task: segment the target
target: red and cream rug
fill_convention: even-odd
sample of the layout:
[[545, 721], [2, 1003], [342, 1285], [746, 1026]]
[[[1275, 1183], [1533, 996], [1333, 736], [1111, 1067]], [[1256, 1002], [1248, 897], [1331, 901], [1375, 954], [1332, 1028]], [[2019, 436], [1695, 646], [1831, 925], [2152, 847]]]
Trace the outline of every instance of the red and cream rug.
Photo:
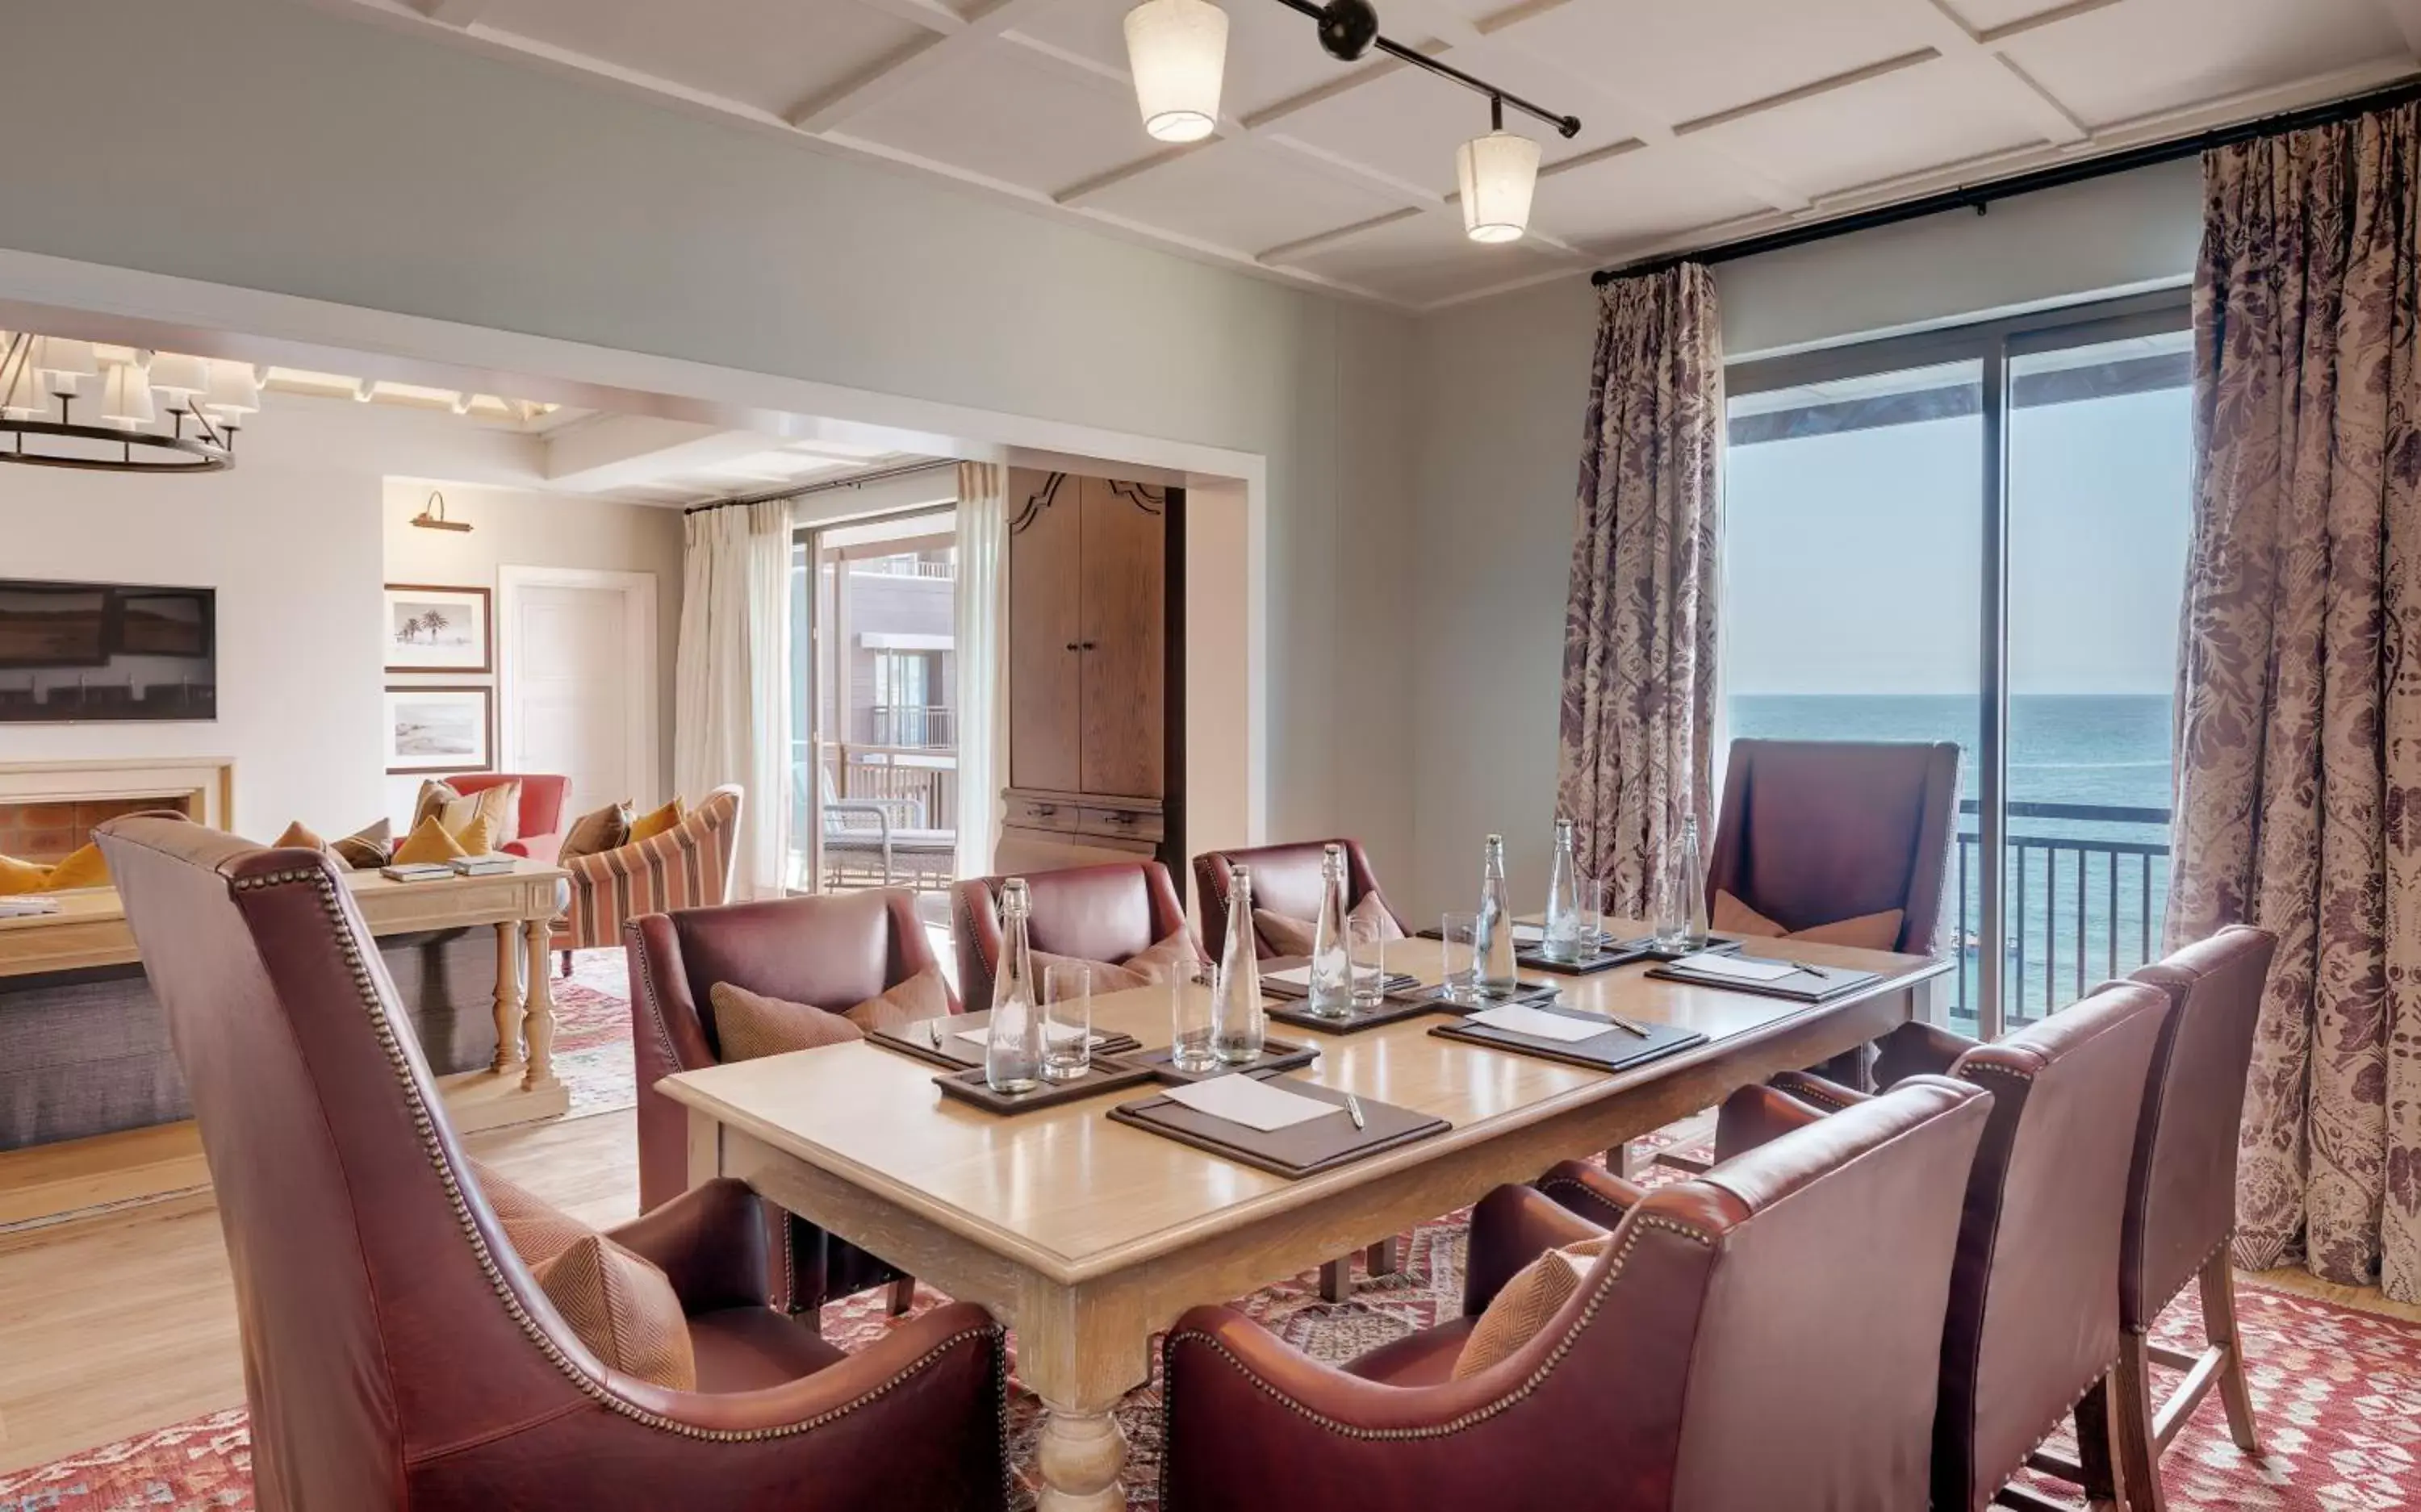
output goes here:
[[[636, 1099], [626, 953], [617, 947], [574, 951], [572, 974], [551, 978], [550, 995], [555, 1006], [556, 1033], [554, 1052], [554, 1068], [570, 1095], [569, 1116], [577, 1117], [631, 1107]], [[551, 966], [560, 958], [549, 957]]]

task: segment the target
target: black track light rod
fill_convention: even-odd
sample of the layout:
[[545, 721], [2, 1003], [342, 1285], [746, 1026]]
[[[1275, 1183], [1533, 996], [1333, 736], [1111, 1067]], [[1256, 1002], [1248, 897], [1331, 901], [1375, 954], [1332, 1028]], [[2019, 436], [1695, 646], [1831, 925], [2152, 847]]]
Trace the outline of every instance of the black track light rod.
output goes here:
[[1309, 0], [1276, 0], [1280, 4], [1317, 21], [1322, 47], [1340, 61], [1355, 61], [1373, 49], [1490, 98], [1494, 123], [1501, 130], [1503, 106], [1509, 105], [1553, 127], [1564, 138], [1575, 137], [1583, 125], [1578, 117], [1554, 113], [1451, 66], [1390, 39], [1378, 32], [1378, 17], [1370, 0], [1328, 0], [1324, 5]]

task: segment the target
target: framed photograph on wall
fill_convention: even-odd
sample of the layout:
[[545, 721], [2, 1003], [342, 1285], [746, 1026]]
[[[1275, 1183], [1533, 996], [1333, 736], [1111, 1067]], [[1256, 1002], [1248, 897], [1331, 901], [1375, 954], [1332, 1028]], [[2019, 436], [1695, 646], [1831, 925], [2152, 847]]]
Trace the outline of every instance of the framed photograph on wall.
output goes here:
[[445, 672], [488, 674], [493, 669], [493, 634], [490, 588], [421, 585], [389, 584], [384, 585], [386, 673]]
[[494, 719], [492, 689], [485, 686], [389, 686], [384, 691], [387, 774], [467, 773], [493, 771]]

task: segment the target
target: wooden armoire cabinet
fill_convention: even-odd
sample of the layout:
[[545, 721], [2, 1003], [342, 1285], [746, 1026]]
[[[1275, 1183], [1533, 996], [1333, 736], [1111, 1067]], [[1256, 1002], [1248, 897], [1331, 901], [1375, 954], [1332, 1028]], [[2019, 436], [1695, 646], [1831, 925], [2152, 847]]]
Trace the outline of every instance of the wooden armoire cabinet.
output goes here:
[[1182, 490], [1073, 474], [1012, 468], [1009, 474], [1008, 668], [1009, 755], [1000, 868], [1032, 869], [1133, 855], [1168, 855], [1182, 845], [1174, 820], [1181, 811], [1181, 655]]

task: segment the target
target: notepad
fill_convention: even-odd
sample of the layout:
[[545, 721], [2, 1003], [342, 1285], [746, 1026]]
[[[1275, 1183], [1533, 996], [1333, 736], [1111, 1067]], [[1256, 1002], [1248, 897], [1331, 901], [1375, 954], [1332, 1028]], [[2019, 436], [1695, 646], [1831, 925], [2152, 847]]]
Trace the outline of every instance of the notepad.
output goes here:
[[1343, 1115], [1343, 1109], [1335, 1104], [1302, 1096], [1254, 1077], [1231, 1074], [1166, 1088], [1164, 1097], [1196, 1112], [1267, 1133], [1333, 1115]]
[[1260, 979], [1265, 985], [1273, 982], [1289, 985], [1309, 990], [1311, 967], [1307, 964], [1304, 966], [1260, 973]]
[[1544, 941], [1544, 926], [1517, 923], [1511, 926], [1511, 938], [1518, 944], [1536, 944]]
[[1561, 1042], [1573, 1042], [1593, 1038], [1611, 1031], [1615, 1027], [1609, 1021], [1577, 1018], [1521, 1005], [1507, 1005], [1469, 1015], [1466, 1021], [1510, 1033], [1519, 1034]]
[[1711, 952], [1701, 952], [1674, 961], [1671, 969], [1709, 977], [1763, 983], [1800, 974], [1802, 969], [1790, 963]]

